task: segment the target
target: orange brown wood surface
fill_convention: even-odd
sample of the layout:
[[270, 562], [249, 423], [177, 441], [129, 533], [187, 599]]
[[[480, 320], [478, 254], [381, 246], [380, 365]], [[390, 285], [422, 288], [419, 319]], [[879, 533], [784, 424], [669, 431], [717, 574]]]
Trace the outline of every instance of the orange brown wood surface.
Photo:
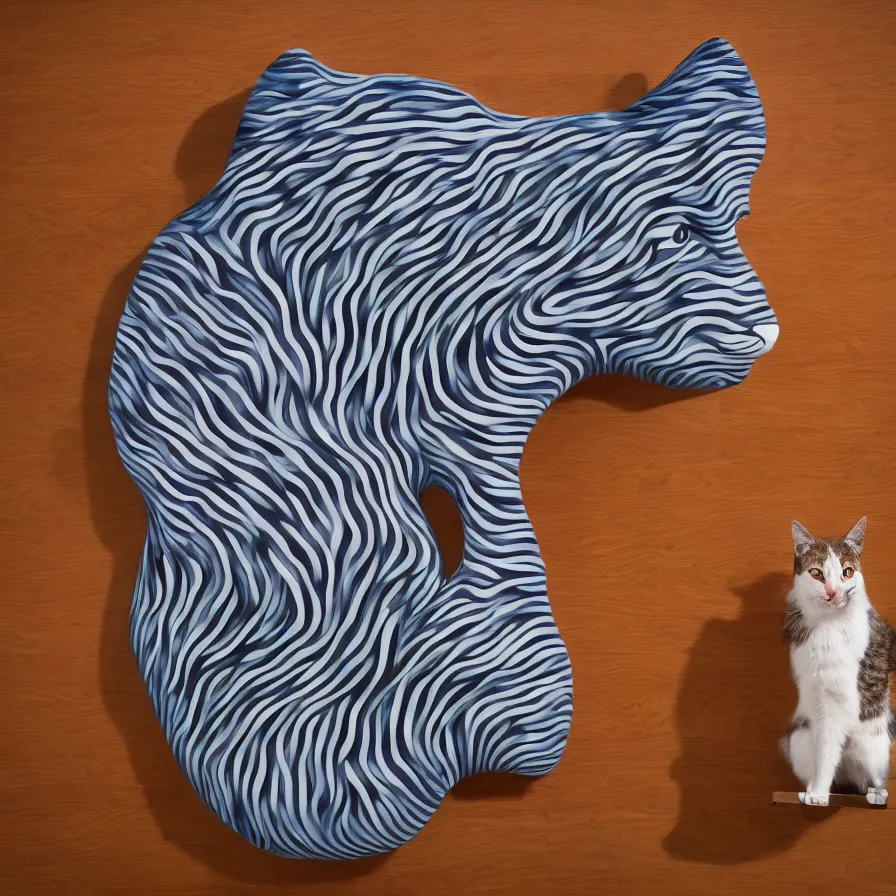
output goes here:
[[[0, 644], [0, 891], [4, 894], [448, 894], [780, 894], [896, 891], [896, 813], [771, 806], [771, 791], [795, 789], [775, 747], [795, 700], [779, 630], [790, 559], [789, 524], [792, 515], [819, 532], [836, 532], [869, 514], [866, 573], [876, 605], [896, 623], [896, 4], [889, 0], [680, 0], [676, 2], [539, 0], [160, 2], [6, 0], [0, 11], [0, 94], [2, 498]], [[221, 172], [247, 90], [264, 67], [286, 48], [305, 47], [332, 68], [362, 72], [400, 71], [451, 81], [501, 111], [545, 115], [622, 107], [653, 86], [698, 43], [716, 34], [730, 40], [749, 65], [761, 92], [768, 120], [768, 154], [753, 184], [752, 216], [738, 232], [780, 318], [781, 339], [741, 387], [693, 398], [618, 379], [585, 383], [557, 403], [534, 429], [522, 463], [524, 493], [546, 560], [551, 600], [572, 658], [576, 707], [567, 752], [555, 772], [540, 781], [489, 777], [462, 782], [418, 838], [390, 857], [344, 864], [293, 863], [257, 852], [218, 822], [192, 793], [166, 746], [138, 677], [128, 644], [129, 603], [144, 529], [144, 510], [116, 455], [106, 412], [106, 385], [116, 323], [141, 255], [165, 222], [208, 190]], [[450, 506], [437, 495], [426, 501], [449, 558], [458, 556]]]

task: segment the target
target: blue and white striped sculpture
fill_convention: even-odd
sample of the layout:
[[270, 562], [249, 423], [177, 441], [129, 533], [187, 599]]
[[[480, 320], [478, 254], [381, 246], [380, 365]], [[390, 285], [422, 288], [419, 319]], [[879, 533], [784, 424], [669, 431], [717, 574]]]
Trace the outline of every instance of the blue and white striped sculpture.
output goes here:
[[[171, 747], [198, 795], [225, 822], [257, 846], [290, 857], [353, 858], [392, 850], [418, 833], [456, 781], [486, 769], [541, 776], [557, 764], [567, 739], [572, 703], [570, 660], [551, 613], [538, 545], [522, 501], [518, 472], [526, 437], [547, 405], [584, 377], [614, 371], [673, 386], [715, 389], [740, 382], [778, 333], [762, 287], [738, 246], [734, 225], [747, 213], [749, 186], [766, 146], [762, 107], [748, 70], [726, 41], [703, 44], [662, 84], [626, 111], [536, 119], [495, 113], [455, 87], [414, 77], [333, 72], [302, 51], [286, 52], [262, 75], [248, 101], [225, 172], [212, 192], [169, 225], [155, 241], [134, 283], [120, 323], [110, 389], [111, 414], [122, 459], [148, 504], [148, 532], [132, 609], [132, 648]], [[466, 544], [460, 568], [448, 581], [419, 496], [432, 483], [448, 489], [461, 510]]]

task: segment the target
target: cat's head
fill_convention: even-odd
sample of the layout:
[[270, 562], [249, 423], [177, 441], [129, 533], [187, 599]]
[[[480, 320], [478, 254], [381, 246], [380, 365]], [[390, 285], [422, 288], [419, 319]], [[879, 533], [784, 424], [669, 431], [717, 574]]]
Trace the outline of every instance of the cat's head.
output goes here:
[[[671, 386], [712, 389], [735, 384], [746, 378], [756, 358], [772, 348], [779, 330], [761, 283], [740, 248], [734, 228], [749, 213], [749, 186], [765, 150], [765, 120], [756, 87], [744, 63], [728, 43], [715, 39], [699, 47], [665, 81], [630, 108], [612, 116], [601, 132], [611, 134], [591, 172], [580, 171], [580, 187], [590, 198], [574, 207], [587, 244], [560, 284], [541, 303], [537, 313], [553, 319], [555, 330], [573, 332], [597, 345], [597, 370], [626, 374]], [[545, 185], [545, 201], [562, 186]]]
[[815, 612], [835, 612], [844, 608], [852, 601], [866, 596], [861, 560], [867, 518], [863, 517], [843, 538], [814, 538], [805, 527], [795, 521], [791, 525], [794, 548], [794, 582], [793, 597], [801, 604], [803, 609]]

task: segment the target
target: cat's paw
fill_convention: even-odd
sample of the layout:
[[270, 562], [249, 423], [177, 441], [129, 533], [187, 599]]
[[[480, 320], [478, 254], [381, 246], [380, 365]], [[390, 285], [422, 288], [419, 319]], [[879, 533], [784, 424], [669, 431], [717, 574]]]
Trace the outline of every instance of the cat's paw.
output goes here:
[[829, 803], [829, 793], [819, 793], [813, 791], [799, 792], [799, 798], [801, 802], [806, 805], [827, 807]]
[[888, 798], [888, 791], [882, 787], [869, 787], [866, 794], [866, 799], [869, 804], [882, 806], [887, 804]]

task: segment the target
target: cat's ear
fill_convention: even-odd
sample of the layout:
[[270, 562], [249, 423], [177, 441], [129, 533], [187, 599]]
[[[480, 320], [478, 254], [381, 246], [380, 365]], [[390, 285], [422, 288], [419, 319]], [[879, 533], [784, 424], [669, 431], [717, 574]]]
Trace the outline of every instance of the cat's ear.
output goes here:
[[815, 544], [815, 540], [808, 530], [795, 520], [791, 524], [791, 529], [794, 546], [794, 551], [797, 556], [802, 556]]
[[845, 537], [845, 541], [856, 550], [857, 553], [861, 553], [863, 548], [863, 542], [866, 528], [867, 518], [863, 516], [849, 532]]

